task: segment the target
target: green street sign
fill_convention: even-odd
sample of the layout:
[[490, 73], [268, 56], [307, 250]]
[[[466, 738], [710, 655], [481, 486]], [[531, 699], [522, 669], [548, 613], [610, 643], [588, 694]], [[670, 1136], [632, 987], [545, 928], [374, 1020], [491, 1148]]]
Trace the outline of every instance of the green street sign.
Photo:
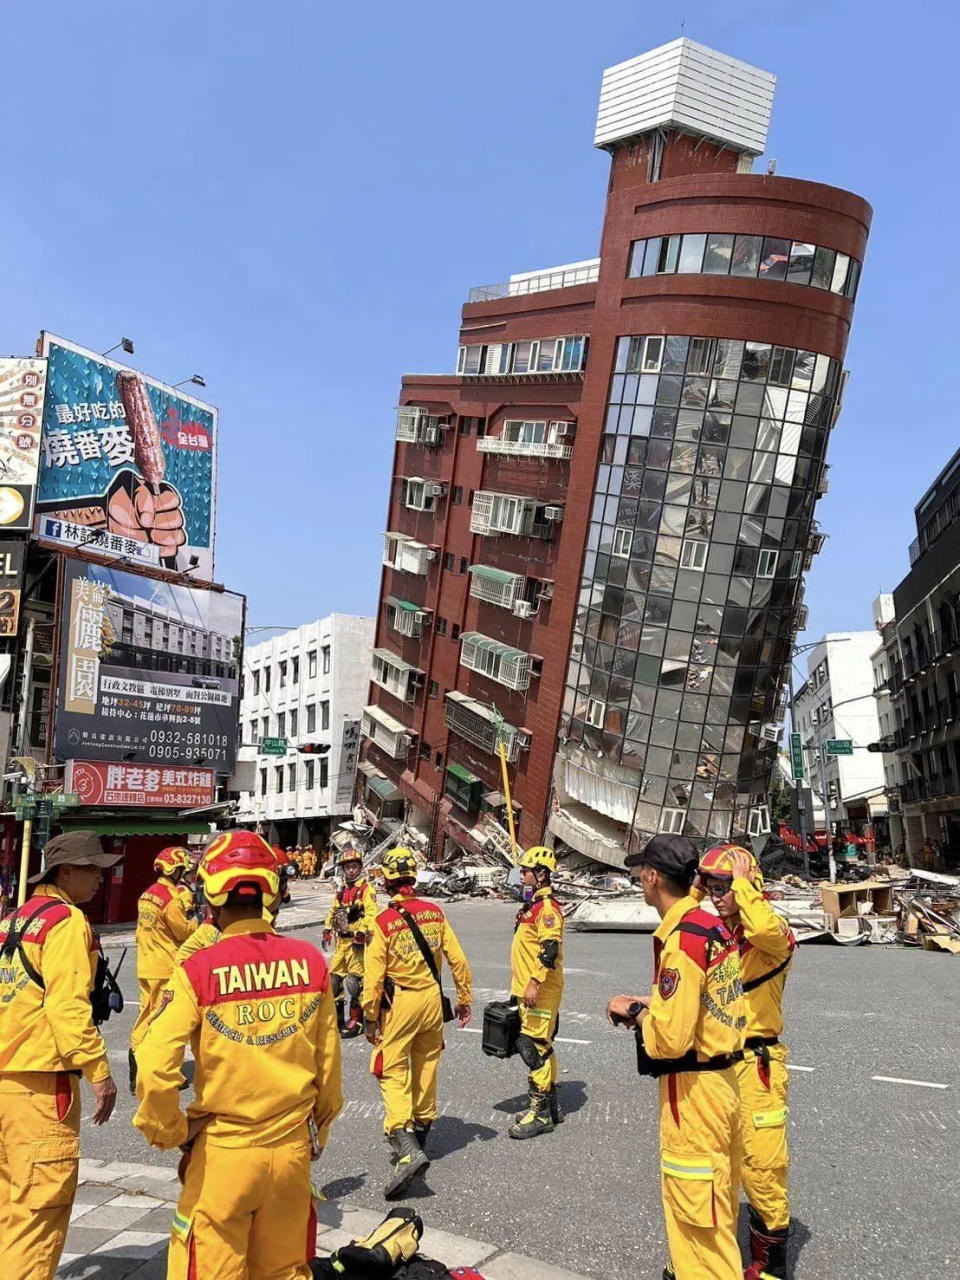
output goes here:
[[853, 754], [853, 744], [851, 739], [834, 739], [832, 740], [827, 740], [825, 744], [825, 751], [828, 756], [848, 756]]
[[268, 738], [261, 739], [260, 746], [260, 755], [277, 755], [279, 756], [287, 754], [287, 740], [284, 738]]
[[54, 793], [50, 798], [55, 809], [75, 808], [80, 806], [80, 795], [77, 793]]
[[32, 799], [26, 800], [17, 799], [14, 806], [15, 817], [19, 820], [27, 818], [32, 819], [36, 813], [36, 801]]
[[805, 776], [803, 754], [801, 740], [801, 735], [798, 733], [791, 733], [790, 738], [790, 747], [792, 770], [795, 782], [799, 782], [803, 780]]

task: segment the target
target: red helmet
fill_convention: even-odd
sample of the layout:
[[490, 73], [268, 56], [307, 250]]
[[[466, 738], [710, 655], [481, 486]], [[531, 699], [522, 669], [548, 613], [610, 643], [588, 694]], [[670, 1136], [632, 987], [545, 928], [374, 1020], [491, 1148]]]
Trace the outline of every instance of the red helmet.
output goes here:
[[188, 870], [192, 865], [192, 860], [187, 849], [182, 847], [169, 847], [161, 850], [154, 861], [154, 869], [158, 874], [170, 876], [178, 870]]
[[762, 884], [762, 874], [759, 864], [751, 851], [733, 843], [714, 847], [706, 851], [699, 862], [698, 873], [718, 879], [733, 879], [732, 858], [734, 854], [744, 854], [749, 858], [751, 865], [750, 878], [752, 882]]
[[245, 830], [236, 830], [216, 836], [204, 853], [199, 866], [199, 874], [207, 900], [214, 906], [223, 906], [232, 890], [246, 888], [259, 890], [264, 900], [276, 897], [279, 892], [279, 874], [276, 854], [262, 837]]

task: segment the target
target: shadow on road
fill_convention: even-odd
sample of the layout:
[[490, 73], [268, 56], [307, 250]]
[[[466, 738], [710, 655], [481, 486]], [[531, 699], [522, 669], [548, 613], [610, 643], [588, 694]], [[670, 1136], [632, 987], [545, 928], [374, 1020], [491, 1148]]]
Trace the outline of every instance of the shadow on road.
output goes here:
[[322, 1190], [328, 1201], [342, 1200], [361, 1189], [365, 1184], [367, 1173], [359, 1175], [348, 1176], [337, 1179], [323, 1185]]
[[[558, 1085], [560, 1104], [565, 1115], [573, 1115], [586, 1105], [587, 1099], [586, 1083], [582, 1081], [564, 1081]], [[529, 1095], [526, 1092], [493, 1104], [493, 1110], [513, 1114], [519, 1114], [527, 1109]]]
[[443, 1115], [434, 1122], [428, 1144], [428, 1153], [431, 1159], [435, 1161], [478, 1141], [487, 1141], [498, 1136], [496, 1130], [489, 1126], [465, 1121], [453, 1116]]

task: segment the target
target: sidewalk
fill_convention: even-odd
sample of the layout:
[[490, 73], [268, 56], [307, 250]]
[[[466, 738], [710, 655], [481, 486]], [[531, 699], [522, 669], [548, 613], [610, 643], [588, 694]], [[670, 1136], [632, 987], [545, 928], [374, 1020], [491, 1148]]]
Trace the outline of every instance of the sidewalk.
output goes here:
[[[81, 1159], [80, 1178], [65, 1250], [57, 1276], [72, 1280], [164, 1280], [171, 1220], [179, 1189], [174, 1168]], [[517, 1254], [500, 1251], [495, 1244], [456, 1235], [427, 1226], [422, 1243], [423, 1252], [450, 1267], [478, 1267], [485, 1280], [587, 1280], [575, 1274]], [[319, 1224], [318, 1249], [322, 1257], [379, 1225], [389, 1208], [386, 1202], [382, 1213], [331, 1200], [317, 1204]]]

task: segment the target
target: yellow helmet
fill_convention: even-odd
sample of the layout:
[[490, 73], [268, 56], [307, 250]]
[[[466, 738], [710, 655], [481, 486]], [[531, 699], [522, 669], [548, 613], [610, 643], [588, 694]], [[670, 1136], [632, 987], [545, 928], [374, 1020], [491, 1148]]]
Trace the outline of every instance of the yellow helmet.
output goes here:
[[416, 878], [419, 868], [413, 853], [407, 847], [397, 847], [390, 850], [383, 855], [380, 867], [380, 872], [385, 880], [396, 880], [408, 878]]
[[758, 888], [762, 887], [763, 878], [760, 866], [754, 854], [744, 847], [733, 844], [728, 844], [711, 848], [705, 852], [701, 858], [698, 869], [699, 873], [721, 879], [732, 879], [732, 856], [739, 853], [747, 856], [750, 861], [750, 880]]
[[178, 870], [188, 870], [192, 865], [192, 860], [187, 849], [182, 847], [167, 847], [159, 852], [154, 861], [154, 869], [158, 874], [170, 876]]
[[535, 846], [526, 850], [521, 857], [518, 864], [521, 869], [536, 869], [541, 868], [552, 874], [556, 871], [556, 858], [553, 850], [544, 846]]
[[245, 830], [235, 830], [218, 835], [207, 847], [200, 862], [198, 871], [206, 899], [214, 906], [224, 906], [231, 892], [237, 890], [240, 894], [260, 892], [263, 901], [268, 903], [280, 894], [280, 877], [277, 858], [273, 850], [262, 837]]

